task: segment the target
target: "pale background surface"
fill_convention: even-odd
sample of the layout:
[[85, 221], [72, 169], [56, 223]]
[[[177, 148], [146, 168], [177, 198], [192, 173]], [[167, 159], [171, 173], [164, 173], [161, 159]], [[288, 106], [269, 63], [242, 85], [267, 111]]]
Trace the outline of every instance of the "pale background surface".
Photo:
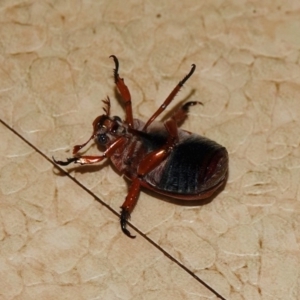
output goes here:
[[[0, 152], [0, 300], [65, 299], [217, 299], [216, 295], [178, 264], [181, 263], [225, 299], [248, 300], [300, 299], [300, 69], [299, 60], [300, 38], [300, 1], [221, 1], [124, 1], [118, 0], [96, 1], [23, 1], [0, 1], [0, 118], [4, 121], [0, 126], [1, 135]], [[225, 190], [206, 206], [180, 206], [142, 193], [130, 221], [154, 243], [128, 227], [138, 237], [132, 241], [120, 232], [118, 217], [76, 183], [62, 173], [48, 160], [6, 127], [5, 123], [50, 159], [52, 155], [59, 159], [71, 156], [72, 145], [84, 142], [91, 134], [91, 123], [97, 115], [102, 114], [102, 101], [108, 94], [111, 98], [113, 114], [124, 116], [121, 105], [116, 100], [112, 75], [113, 61], [107, 56], [116, 54], [120, 61], [120, 73], [132, 92], [134, 116], [146, 121], [179, 80], [189, 71], [192, 63], [197, 65], [196, 72], [178, 95], [173, 106], [186, 98], [203, 102], [204, 106], [194, 107], [182, 127], [213, 139], [227, 147], [230, 155], [230, 176]], [[106, 162], [104, 167], [69, 168], [70, 174], [95, 195], [117, 212], [125, 197], [127, 188], [125, 181]], [[89, 155], [99, 153], [95, 146], [88, 148]], [[174, 261], [164, 255], [160, 247], [170, 254]]]

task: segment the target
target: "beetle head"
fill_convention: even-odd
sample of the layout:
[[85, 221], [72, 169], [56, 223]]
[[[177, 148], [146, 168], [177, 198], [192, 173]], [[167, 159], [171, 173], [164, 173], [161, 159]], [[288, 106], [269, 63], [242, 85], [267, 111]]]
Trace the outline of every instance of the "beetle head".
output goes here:
[[110, 112], [110, 99], [108, 98], [103, 101], [105, 105], [104, 109], [105, 114], [99, 116], [94, 120], [93, 125], [93, 133], [87, 142], [81, 145], [74, 146], [73, 150], [73, 154], [75, 154], [82, 148], [89, 143], [90, 140], [94, 139], [97, 144], [101, 145], [106, 146], [114, 141], [119, 137], [125, 135], [127, 131], [125, 126], [120, 117], [116, 116], [111, 117], [109, 116]]
[[126, 128], [124, 125], [122, 121], [118, 116], [110, 117], [106, 115], [102, 115], [102, 116], [97, 117], [93, 123], [94, 131], [94, 138], [97, 144], [105, 146], [115, 141], [117, 137], [124, 136], [127, 132]]

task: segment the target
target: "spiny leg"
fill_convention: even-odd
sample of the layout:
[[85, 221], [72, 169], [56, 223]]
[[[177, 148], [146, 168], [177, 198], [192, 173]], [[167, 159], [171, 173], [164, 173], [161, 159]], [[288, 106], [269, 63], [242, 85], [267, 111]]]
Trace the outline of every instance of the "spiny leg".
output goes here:
[[132, 109], [131, 96], [128, 88], [125, 83], [123, 78], [120, 78], [118, 71], [119, 71], [119, 62], [116, 56], [111, 54], [110, 58], [113, 58], [115, 64], [114, 75], [114, 80], [117, 87], [125, 104], [126, 118], [126, 122], [130, 128], [133, 128], [133, 116]]
[[196, 68], [196, 64], [192, 64], [192, 67], [190, 71], [177, 85], [169, 95], [163, 103], [159, 108], [150, 118], [145, 125], [143, 129], [144, 130], [163, 112], [172, 101], [181, 88], [185, 83], [192, 75], [194, 72]]

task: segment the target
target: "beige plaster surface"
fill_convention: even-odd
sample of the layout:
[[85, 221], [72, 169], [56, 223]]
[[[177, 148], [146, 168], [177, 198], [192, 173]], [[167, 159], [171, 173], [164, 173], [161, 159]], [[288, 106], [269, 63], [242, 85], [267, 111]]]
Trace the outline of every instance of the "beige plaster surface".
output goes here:
[[[0, 6], [0, 300], [67, 299], [193, 299], [271, 300], [282, 299], [300, 300], [300, 82], [300, 4], [298, 0], [275, 1], [193, 0], [177, 1], [65, 0], [29, 1], [3, 0]], [[72, 177], [67, 176], [52, 163], [51, 156], [61, 159], [71, 156], [72, 146], [86, 141], [90, 135], [94, 118], [102, 113], [102, 99], [111, 96], [113, 114], [124, 117], [122, 106], [117, 100], [112, 76], [113, 62], [108, 57], [113, 53], [120, 59], [120, 72], [132, 93], [134, 116], [145, 121], [162, 102], [174, 86], [189, 70], [192, 63], [197, 65], [196, 71], [169, 108], [168, 112], [181, 101], [194, 100], [202, 101], [204, 106], [193, 107], [188, 118], [182, 127], [215, 140], [227, 147], [229, 154], [229, 178], [225, 189], [206, 205], [178, 205], [143, 192], [130, 220], [137, 230], [128, 227], [137, 237], [134, 241], [121, 234], [117, 214], [127, 192], [127, 182], [115, 172], [108, 162], [92, 167], [71, 166], [66, 169]], [[99, 154], [97, 147], [89, 146], [86, 154]]]

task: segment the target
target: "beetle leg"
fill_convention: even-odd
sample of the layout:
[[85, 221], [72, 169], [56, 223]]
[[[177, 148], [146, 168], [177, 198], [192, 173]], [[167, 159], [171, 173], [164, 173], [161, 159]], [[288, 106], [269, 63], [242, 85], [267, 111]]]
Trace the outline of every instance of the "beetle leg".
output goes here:
[[55, 163], [62, 166], [66, 166], [74, 162], [74, 163], [78, 163], [82, 165], [88, 164], [92, 164], [100, 162], [107, 157], [103, 155], [101, 156], [82, 156], [70, 158], [67, 158], [66, 161], [55, 160], [55, 159], [53, 156], [52, 158]]
[[134, 208], [136, 204], [139, 195], [140, 189], [140, 178], [135, 178], [132, 182], [131, 186], [130, 186], [128, 194], [122, 206], [121, 207], [121, 213], [120, 222], [122, 231], [129, 237], [131, 238], [135, 238], [135, 236], [131, 235], [127, 228], [126, 227], [127, 221], [130, 217], [130, 215]]
[[203, 103], [198, 101], [192, 101], [184, 104], [180, 109], [176, 111], [172, 117], [172, 119], [174, 119], [177, 124], [181, 123], [187, 116], [187, 114], [189, 111], [190, 106], [193, 106], [198, 104], [203, 105]]
[[64, 161], [56, 160], [52, 155], [52, 160], [57, 164], [62, 166], [66, 166], [73, 162], [77, 163], [76, 162], [77, 158], [75, 157], [71, 158], [67, 158], [66, 161]]
[[137, 202], [140, 190], [140, 183], [142, 178], [163, 162], [169, 155], [175, 145], [178, 141], [178, 133], [176, 121], [174, 119], [170, 119], [165, 122], [165, 126], [169, 134], [166, 144], [158, 150], [153, 151], [149, 153], [143, 158], [139, 164], [137, 172], [138, 176], [133, 180], [131, 185], [127, 196], [121, 208], [121, 215], [120, 222], [122, 230], [128, 237], [134, 238], [126, 228], [127, 221], [130, 217], [130, 214], [133, 210]]
[[178, 128], [176, 123], [174, 119], [170, 119], [164, 123], [165, 126], [169, 134], [166, 143], [160, 149], [152, 151], [146, 155], [145, 156], [139, 163], [137, 172], [139, 177], [141, 177], [141, 178], [150, 172], [155, 168], [161, 164], [169, 155], [175, 145], [177, 144], [178, 140]]
[[181, 88], [187, 80], [191, 77], [195, 70], [196, 66], [195, 64], [192, 64], [192, 67], [190, 71], [177, 85], [169, 95], [163, 103], [158, 109], [150, 118], [145, 125], [143, 129], [143, 131], [161, 114], [172, 101]]
[[110, 58], [113, 58], [115, 64], [114, 75], [114, 80], [117, 87], [122, 97], [125, 104], [126, 118], [126, 122], [130, 128], [133, 128], [133, 116], [132, 109], [131, 96], [128, 88], [125, 83], [123, 78], [120, 78], [118, 71], [119, 69], [119, 62], [116, 56], [111, 54]]
[[53, 158], [55, 157], [52, 157], [53, 161], [57, 164], [64, 166], [66, 166], [73, 162], [78, 163], [82, 165], [88, 164], [92, 164], [100, 162], [104, 159], [109, 157], [112, 156], [115, 151], [124, 144], [125, 140], [123, 137], [119, 138], [107, 148], [103, 155], [99, 156], [79, 156], [71, 158], [67, 158], [67, 160], [65, 161], [58, 161]]

